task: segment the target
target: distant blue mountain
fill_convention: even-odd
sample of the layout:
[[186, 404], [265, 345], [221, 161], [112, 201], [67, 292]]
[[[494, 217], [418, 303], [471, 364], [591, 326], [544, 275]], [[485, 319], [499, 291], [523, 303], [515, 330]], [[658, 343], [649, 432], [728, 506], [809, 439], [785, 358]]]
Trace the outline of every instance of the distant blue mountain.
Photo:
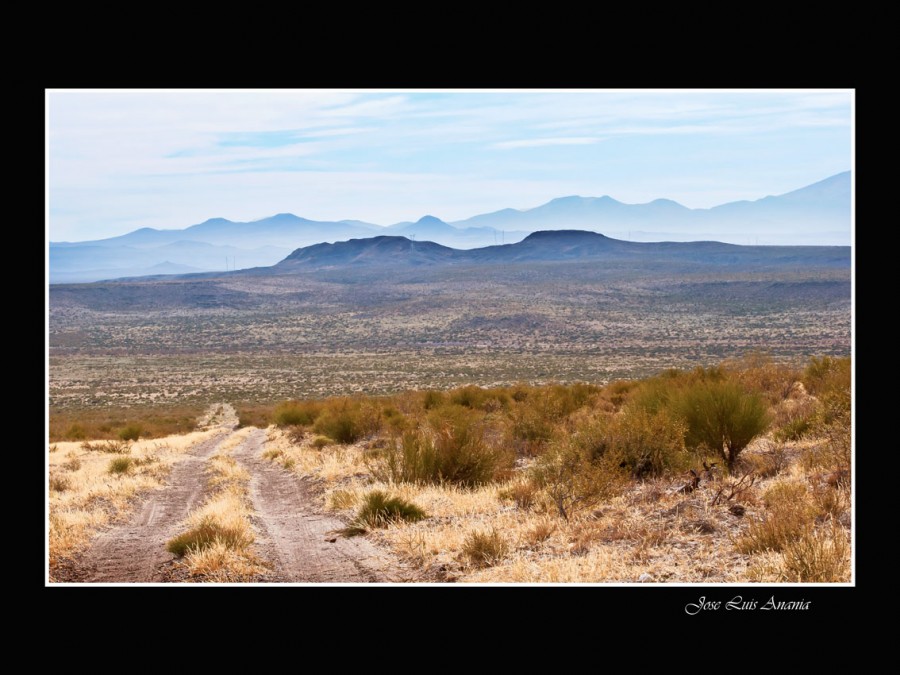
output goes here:
[[645, 204], [626, 204], [609, 197], [564, 196], [532, 209], [520, 210], [509, 208], [449, 223], [429, 214], [414, 222], [404, 222], [384, 227], [358, 220], [316, 221], [285, 213], [245, 223], [216, 217], [186, 228], [166, 230], [142, 228], [124, 235], [101, 240], [78, 242], [50, 242], [50, 281], [90, 281], [117, 276], [137, 276], [163, 262], [210, 271], [273, 265], [299, 247], [389, 234], [464, 249], [519, 242], [535, 231], [583, 229], [627, 241], [714, 241], [739, 244], [796, 245], [850, 245], [851, 235], [851, 173], [845, 172], [783, 195], [724, 204], [710, 209], [690, 209], [669, 199], [657, 199]]

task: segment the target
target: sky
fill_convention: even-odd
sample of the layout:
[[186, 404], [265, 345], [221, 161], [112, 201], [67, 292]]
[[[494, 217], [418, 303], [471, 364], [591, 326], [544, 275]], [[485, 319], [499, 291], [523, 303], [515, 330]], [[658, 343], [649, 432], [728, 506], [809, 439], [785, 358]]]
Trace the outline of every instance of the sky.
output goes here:
[[141, 227], [180, 229], [216, 216], [244, 222], [286, 212], [315, 220], [355, 219], [385, 225], [432, 215], [449, 222], [504, 208], [529, 209], [561, 196], [610, 197], [631, 204], [667, 197], [693, 209], [788, 192], [852, 168], [852, 90], [641, 91], [206, 90], [48, 90], [47, 94], [48, 234], [50, 241], [79, 241], [119, 235]]

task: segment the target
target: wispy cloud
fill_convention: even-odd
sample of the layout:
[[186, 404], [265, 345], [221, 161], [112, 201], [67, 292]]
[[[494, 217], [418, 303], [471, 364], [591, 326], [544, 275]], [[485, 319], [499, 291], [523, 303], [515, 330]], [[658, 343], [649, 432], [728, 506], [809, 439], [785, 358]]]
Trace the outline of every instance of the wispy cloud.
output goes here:
[[494, 143], [490, 146], [497, 149], [507, 149], [530, 148], [576, 145], [587, 145], [599, 142], [606, 139], [595, 137], [551, 137], [549, 138], [539, 138], [512, 140]]
[[48, 92], [51, 237], [75, 239], [121, 233], [133, 222], [160, 227], [181, 227], [215, 215], [247, 220], [284, 210], [324, 219], [359, 218], [387, 224], [432, 213], [451, 219], [506, 207], [524, 208], [564, 194], [603, 195], [636, 202], [664, 196], [692, 206], [711, 206], [722, 201], [778, 194], [850, 168], [850, 91], [683, 92], [679, 91], [489, 92], [372, 92], [321, 90], [200, 91]]

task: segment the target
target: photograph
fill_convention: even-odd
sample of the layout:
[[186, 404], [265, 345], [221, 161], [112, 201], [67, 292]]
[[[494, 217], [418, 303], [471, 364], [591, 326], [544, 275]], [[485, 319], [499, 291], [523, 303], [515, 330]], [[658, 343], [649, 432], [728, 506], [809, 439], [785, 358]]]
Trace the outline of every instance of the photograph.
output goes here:
[[855, 587], [855, 89], [669, 89], [423, 88], [280, 89], [45, 88], [45, 587], [150, 586], [686, 587], [693, 600], [677, 611], [690, 616], [722, 610], [809, 610], [803, 589]]

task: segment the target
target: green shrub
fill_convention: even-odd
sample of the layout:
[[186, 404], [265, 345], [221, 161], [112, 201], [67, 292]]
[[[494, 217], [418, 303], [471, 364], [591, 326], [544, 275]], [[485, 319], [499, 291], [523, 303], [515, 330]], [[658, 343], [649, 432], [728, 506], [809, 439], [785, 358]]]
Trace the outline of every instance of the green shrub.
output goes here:
[[360, 401], [351, 399], [336, 399], [327, 402], [313, 426], [315, 432], [333, 439], [337, 442], [346, 444], [355, 442], [367, 434], [377, 430], [380, 423], [380, 416], [377, 410], [370, 405], [364, 407]]
[[687, 424], [686, 443], [688, 447], [700, 449], [704, 448], [716, 453], [724, 460], [729, 470], [733, 470], [738, 455], [753, 439], [767, 428], [769, 419], [765, 403], [759, 395], [746, 393], [737, 382], [713, 378], [701, 380], [685, 388], [676, 399], [675, 408]]
[[679, 370], [671, 369], [655, 377], [641, 381], [635, 388], [630, 398], [629, 407], [636, 409], [642, 409], [652, 414], [671, 408], [675, 397], [686, 384], [688, 377]]
[[627, 380], [618, 380], [612, 382], [604, 387], [601, 393], [602, 398], [609, 401], [617, 411], [627, 401], [634, 390], [636, 385], [635, 381]]
[[322, 411], [322, 404], [317, 401], [295, 401], [282, 402], [275, 409], [273, 416], [273, 420], [276, 425], [281, 427], [288, 426], [307, 426], [314, 423]]
[[409, 522], [416, 522], [427, 517], [426, 513], [416, 505], [403, 499], [379, 490], [375, 490], [364, 495], [354, 523], [360, 527], [378, 528], [387, 526], [393, 523], [402, 521]]
[[138, 441], [143, 431], [142, 425], [132, 423], [119, 430], [117, 434], [122, 441]]
[[311, 443], [312, 447], [317, 449], [321, 449], [335, 442], [332, 439], [326, 436], [316, 436]]
[[524, 442], [530, 449], [529, 454], [538, 454], [545, 444], [551, 440], [560, 423], [578, 411], [586, 407], [597, 398], [600, 388], [590, 385], [577, 383], [572, 385], [551, 385], [531, 390], [527, 396], [518, 396], [514, 393], [511, 400], [518, 401], [508, 412], [507, 434], [511, 440]]
[[418, 429], [406, 432], [385, 449], [381, 463], [372, 469], [378, 477], [395, 482], [407, 482], [421, 484], [437, 484], [445, 482], [466, 486], [473, 486], [504, 478], [510, 473], [515, 461], [514, 454], [501, 445], [493, 445], [485, 442], [483, 422], [478, 415], [461, 408], [444, 408], [434, 411], [427, 423]]
[[120, 475], [128, 473], [134, 465], [134, 458], [127, 456], [122, 457], [117, 457], [111, 460], [108, 466], [107, 473], [114, 475]]
[[470, 564], [476, 567], [486, 567], [494, 565], [501, 561], [506, 555], [509, 549], [507, 542], [493, 527], [489, 532], [472, 531], [465, 538], [462, 549], [463, 554]]

